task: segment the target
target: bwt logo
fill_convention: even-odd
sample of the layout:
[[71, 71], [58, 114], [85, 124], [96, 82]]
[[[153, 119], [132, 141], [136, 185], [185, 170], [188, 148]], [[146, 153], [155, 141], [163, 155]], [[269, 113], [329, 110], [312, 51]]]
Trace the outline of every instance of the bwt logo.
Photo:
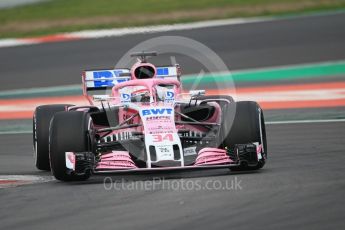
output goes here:
[[146, 109], [142, 110], [142, 116], [155, 115], [172, 114], [173, 110], [174, 109], [168, 108], [158, 108], [156, 109]]
[[174, 92], [168, 91], [167, 90], [165, 97], [165, 99], [174, 99]]
[[121, 93], [121, 100], [124, 101], [130, 101], [130, 97], [131, 98], [129, 94], [127, 94], [123, 93], [122, 95]]

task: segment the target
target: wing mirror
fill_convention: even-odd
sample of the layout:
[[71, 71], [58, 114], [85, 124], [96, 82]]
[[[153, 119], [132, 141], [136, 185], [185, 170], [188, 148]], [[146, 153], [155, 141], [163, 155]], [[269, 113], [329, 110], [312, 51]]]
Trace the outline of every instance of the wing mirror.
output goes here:
[[197, 96], [200, 96], [205, 95], [206, 91], [204, 90], [191, 90], [190, 89], [189, 94], [191, 97]]
[[96, 101], [106, 101], [112, 98], [111, 96], [107, 95], [93, 95], [93, 100]]

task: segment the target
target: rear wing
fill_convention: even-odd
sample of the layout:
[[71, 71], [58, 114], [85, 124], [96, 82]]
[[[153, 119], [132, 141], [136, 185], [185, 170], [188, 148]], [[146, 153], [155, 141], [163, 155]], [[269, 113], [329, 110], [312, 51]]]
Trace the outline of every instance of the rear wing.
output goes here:
[[[91, 103], [89, 95], [93, 95], [96, 94], [100, 95], [104, 94], [105, 95], [108, 89], [110, 89], [116, 85], [123, 82], [130, 81], [132, 77], [128, 76], [123, 76], [130, 73], [130, 69], [124, 68], [120, 68], [118, 69], [114, 69], [92, 70], [88, 70], [84, 71], [82, 76], [83, 84], [83, 92], [90, 102]], [[179, 80], [180, 73], [180, 69], [178, 65], [174, 66], [156, 67], [157, 72], [156, 75], [157, 78], [166, 78]]]
[[[130, 73], [129, 69], [124, 68], [123, 69], [119, 69], [97, 70], [87, 70], [83, 72], [83, 83], [86, 91], [95, 90], [103, 90], [109, 88], [111, 88], [116, 85], [122, 82], [129, 81], [131, 77], [127, 76], [120, 76], [121, 74], [126, 73]], [[178, 78], [180, 74], [179, 66], [168, 66], [166, 67], [156, 67], [157, 71], [156, 76], [158, 78]]]

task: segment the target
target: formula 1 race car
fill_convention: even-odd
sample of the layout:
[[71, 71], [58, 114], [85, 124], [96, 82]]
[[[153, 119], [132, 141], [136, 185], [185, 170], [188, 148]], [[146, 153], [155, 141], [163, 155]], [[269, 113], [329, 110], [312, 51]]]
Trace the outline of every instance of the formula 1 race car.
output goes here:
[[56, 179], [64, 181], [85, 180], [93, 174], [174, 170], [183, 170], [221, 168], [227, 168], [235, 170], [259, 169], [263, 167], [267, 158], [267, 148], [265, 128], [263, 113], [259, 105], [252, 101], [244, 101], [236, 102], [229, 95], [205, 95], [205, 90], [197, 90], [191, 91], [187, 94], [182, 92], [180, 79], [181, 73], [179, 65], [159, 67], [147, 62], [147, 57], [158, 55], [154, 52], [141, 52], [130, 55], [137, 58], [138, 62], [129, 69], [89, 70], [83, 72], [83, 92], [90, 105], [78, 106], [65, 104], [53, 105], [43, 105], [36, 108], [33, 119], [33, 136], [36, 167], [41, 170], [51, 170]]

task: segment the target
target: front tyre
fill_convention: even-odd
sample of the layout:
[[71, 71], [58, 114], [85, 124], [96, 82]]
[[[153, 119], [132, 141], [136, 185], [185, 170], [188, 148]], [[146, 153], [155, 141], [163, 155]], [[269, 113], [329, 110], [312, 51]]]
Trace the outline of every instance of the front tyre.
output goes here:
[[71, 105], [63, 104], [57, 104], [55, 105], [46, 105], [38, 106], [35, 110], [33, 117], [33, 138], [34, 156], [36, 168], [40, 170], [45, 170], [50, 171], [49, 154], [49, 128], [50, 122], [53, 117], [57, 112], [64, 111]]
[[52, 172], [56, 179], [63, 181], [72, 181], [85, 180], [89, 178], [91, 174], [90, 169], [78, 174], [66, 167], [66, 152], [91, 152], [93, 148], [93, 142], [92, 131], [93, 125], [92, 120], [89, 114], [79, 111], [70, 111], [66, 112], [60, 112], [55, 115], [50, 125], [50, 141], [49, 145], [50, 163]]
[[230, 104], [225, 108], [224, 114], [225, 118], [222, 123], [222, 131], [225, 138], [224, 139], [222, 145], [231, 149], [234, 149], [235, 145], [241, 144], [256, 143], [262, 146], [262, 153], [261, 151], [262, 158], [258, 162], [257, 166], [249, 166], [243, 165], [238, 169], [259, 169], [263, 167], [265, 163], [267, 156], [267, 144], [265, 126], [264, 118], [262, 110], [259, 105], [255, 102], [251, 101], [243, 101]]

